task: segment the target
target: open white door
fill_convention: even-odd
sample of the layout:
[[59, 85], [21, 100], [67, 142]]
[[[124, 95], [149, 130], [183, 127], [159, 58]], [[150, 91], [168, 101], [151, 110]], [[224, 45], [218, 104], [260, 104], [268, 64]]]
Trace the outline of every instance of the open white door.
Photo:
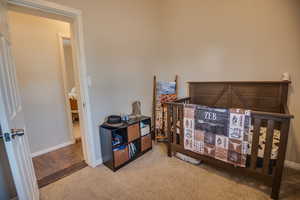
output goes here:
[[39, 192], [33, 166], [32, 159], [30, 155], [29, 145], [26, 133], [21, 102], [18, 87], [16, 76], [15, 66], [12, 58], [7, 19], [7, 13], [6, 0], [0, 0], [0, 122], [2, 129], [1, 137], [3, 137], [11, 168], [19, 200], [39, 200]]

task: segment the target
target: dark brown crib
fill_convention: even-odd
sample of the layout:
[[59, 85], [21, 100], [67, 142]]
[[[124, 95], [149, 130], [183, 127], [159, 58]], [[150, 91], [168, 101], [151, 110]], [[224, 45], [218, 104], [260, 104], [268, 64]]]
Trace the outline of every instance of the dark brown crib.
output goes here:
[[[288, 91], [290, 82], [286, 81], [273, 82], [189, 82], [189, 97], [180, 99], [171, 103], [167, 103], [168, 109], [167, 121], [168, 131], [168, 156], [172, 156], [174, 152], [179, 152], [197, 159], [203, 160], [206, 163], [212, 164], [218, 167], [238, 173], [256, 178], [272, 188], [271, 197], [278, 200], [279, 195], [289, 132], [290, 120], [294, 117], [289, 113], [287, 105]], [[229, 108], [243, 108], [252, 110], [252, 117], [253, 132], [251, 152], [247, 159], [247, 168], [237, 167], [219, 160], [192, 152], [184, 149], [183, 109], [185, 103], [204, 105], [212, 107]], [[280, 138], [278, 146], [278, 154], [275, 160], [271, 158], [271, 154], [273, 142], [274, 129], [280, 130]], [[260, 135], [261, 127], [267, 127], [264, 153], [262, 158], [258, 157]]]

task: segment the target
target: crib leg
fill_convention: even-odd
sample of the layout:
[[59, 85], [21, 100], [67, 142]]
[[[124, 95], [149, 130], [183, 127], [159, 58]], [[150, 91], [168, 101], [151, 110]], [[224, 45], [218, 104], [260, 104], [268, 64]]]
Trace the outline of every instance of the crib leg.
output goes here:
[[[275, 174], [274, 172], [273, 178], [272, 189], [271, 198], [277, 200], [279, 198], [280, 190], [282, 179], [283, 171], [284, 167], [285, 153], [286, 153], [285, 151], [281, 151], [276, 163]], [[283, 140], [282, 138], [281, 142]], [[284, 149], [287, 147], [283, 148]], [[285, 143], [286, 145], [286, 142]]]
[[[274, 177], [273, 182], [271, 196], [271, 198], [275, 200], [279, 199], [279, 197], [281, 182], [282, 177], [280, 174], [279, 176], [275, 177], [277, 176]], [[281, 169], [280, 171], [282, 171]]]
[[168, 156], [171, 157], [172, 157], [172, 149], [171, 144], [172, 143], [168, 142]]
[[275, 200], [278, 200], [279, 196], [279, 191], [281, 190], [277, 189], [275, 189], [277, 188], [273, 186], [272, 189], [271, 198]]
[[285, 133], [284, 136], [285, 137], [280, 138], [279, 149], [278, 157], [277, 159], [275, 171], [273, 178], [272, 191], [271, 198], [276, 199], [280, 198], [279, 197], [280, 189], [281, 184], [285, 158], [287, 145], [288, 140], [288, 136], [290, 124], [289, 120], [286, 120], [282, 123], [281, 128], [281, 133]]

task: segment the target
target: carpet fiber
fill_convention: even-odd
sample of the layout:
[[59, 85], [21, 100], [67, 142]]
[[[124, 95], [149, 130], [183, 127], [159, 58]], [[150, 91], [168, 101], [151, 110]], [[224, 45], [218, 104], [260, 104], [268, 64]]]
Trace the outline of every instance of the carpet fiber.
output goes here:
[[[87, 167], [67, 177], [45, 187], [41, 189], [41, 199], [44, 200], [195, 200], [261, 200], [270, 199], [269, 195], [270, 189], [262, 185], [250, 178], [238, 177], [215, 169], [205, 164], [199, 166], [195, 166], [180, 160], [174, 157], [169, 159], [166, 154], [166, 147], [162, 144], [154, 146], [153, 150], [114, 173], [109, 169], [102, 165], [96, 168]], [[280, 199], [293, 200], [300, 199], [300, 173], [286, 168], [281, 192]]]

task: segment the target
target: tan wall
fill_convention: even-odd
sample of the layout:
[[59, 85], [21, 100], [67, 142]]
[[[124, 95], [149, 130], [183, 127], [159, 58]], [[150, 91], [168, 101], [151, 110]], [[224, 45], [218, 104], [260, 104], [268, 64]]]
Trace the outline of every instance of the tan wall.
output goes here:
[[65, 44], [63, 46], [64, 50], [65, 64], [66, 69], [66, 73], [67, 91], [70, 92], [71, 92], [71, 89], [76, 86], [75, 80], [75, 76], [73, 62], [72, 48], [70, 42], [70, 40], [65, 40], [64, 38]]
[[89, 89], [91, 96], [91, 107], [95, 140], [96, 160], [101, 158], [99, 135], [99, 125], [107, 115], [125, 113], [131, 113], [131, 103], [136, 100], [140, 100], [142, 104], [142, 112], [147, 115], [151, 114], [152, 92], [152, 68], [157, 61], [157, 57], [158, 31], [157, 27], [158, 21], [158, 0], [92, 0], [88, 1], [76, 0], [50, 0], [54, 2], [81, 10], [83, 15], [83, 25], [87, 70], [88, 75], [92, 78], [92, 85]]
[[175, 74], [178, 74], [180, 79], [180, 94], [185, 95], [187, 90], [185, 82], [190, 81], [194, 81], [235, 80], [239, 81], [250, 80], [280, 80], [282, 72], [291, 72], [293, 82], [291, 90], [290, 101], [290, 107], [291, 111], [296, 117], [293, 124], [289, 145], [288, 160], [300, 162], [300, 109], [299, 105], [300, 95], [300, 60], [299, 56], [300, 48], [300, 22], [299, 1], [291, 0], [253, 0], [249, 1], [243, 0], [224, 1], [208, 0], [166, 0], [162, 2], [163, 12], [161, 28], [162, 35], [160, 43], [161, 45], [161, 58], [162, 62], [156, 69], [156, 73], [162, 79], [172, 79]]
[[8, 14], [10, 24], [12, 47], [13, 55], [15, 59], [17, 75], [19, 83], [23, 106], [24, 110], [25, 120], [31, 151], [33, 153], [40, 151], [71, 141], [71, 136], [68, 130], [67, 114], [65, 111], [65, 103], [59, 53], [58, 34], [70, 35], [69, 24], [62, 22], [15, 12], [10, 10]]
[[211, 0], [121, 0], [92, 0], [87, 2], [79, 0], [50, 0], [57, 3], [83, 10], [83, 20], [84, 36], [88, 73], [91, 77], [93, 85], [90, 89], [94, 131], [95, 129], [95, 148], [97, 152], [97, 158], [101, 158], [99, 147], [98, 126], [107, 115], [114, 113], [125, 113], [130, 112], [130, 103], [135, 100], [142, 100], [143, 114], [150, 114], [151, 108], [152, 86], [152, 74], [157, 74], [160, 79], [173, 80], [175, 73], [180, 76], [180, 92], [182, 96], [186, 94], [185, 82], [189, 80], [201, 81], [206, 80], [279, 80], [281, 73], [288, 71], [292, 74], [293, 82], [290, 103], [291, 112], [296, 115], [291, 138], [289, 159], [300, 163], [300, 136], [296, 134], [296, 130], [300, 130], [299, 123], [300, 110], [296, 103], [300, 98], [299, 83], [296, 77], [299, 76], [300, 29], [299, 6], [296, 0], [233, 0], [229, 1]]

